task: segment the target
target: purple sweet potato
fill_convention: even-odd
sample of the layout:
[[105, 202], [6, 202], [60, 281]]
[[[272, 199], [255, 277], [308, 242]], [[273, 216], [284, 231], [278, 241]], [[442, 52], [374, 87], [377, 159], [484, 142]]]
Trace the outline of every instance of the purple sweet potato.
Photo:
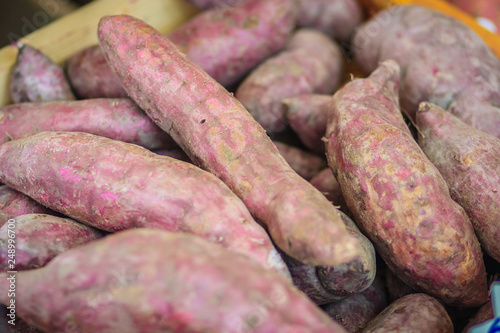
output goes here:
[[368, 78], [351, 81], [334, 95], [332, 107], [328, 115], [327, 138], [327, 154], [328, 162], [341, 186], [344, 197], [360, 228], [373, 242], [377, 251], [394, 273], [402, 280], [414, 289], [428, 293], [451, 305], [471, 307], [483, 304], [487, 298], [486, 274], [480, 246], [471, 223], [463, 209], [451, 199], [447, 185], [437, 169], [427, 158], [413, 138], [400, 112], [398, 98], [399, 68], [396, 62], [390, 60], [382, 63]]
[[0, 188], [0, 211], [4, 213], [9, 218], [27, 214], [53, 214], [54, 212], [47, 208], [41, 205], [29, 197], [3, 184]]
[[357, 61], [370, 73], [383, 60], [392, 59], [398, 62], [404, 74], [401, 83], [400, 92], [402, 109], [413, 120], [420, 102], [428, 101], [438, 105], [458, 117], [466, 123], [497, 137], [500, 137], [500, 60], [475, 32], [456, 19], [428, 8], [417, 6], [397, 6], [380, 13], [358, 29], [354, 38], [354, 50]]
[[18, 43], [18, 54], [16, 63], [13, 68], [10, 86], [12, 99], [15, 103], [48, 101], [61, 100], [73, 100], [75, 99], [64, 73], [63, 69], [49, 59], [46, 55], [30, 46], [22, 43]]
[[[96, 240], [103, 237], [103, 233], [96, 229], [67, 218], [63, 218], [44, 214], [27, 214], [13, 218], [14, 223], [7, 223], [0, 228], [0, 270], [5, 271], [17, 271], [33, 269], [45, 266], [50, 261], [59, 254], [71, 249]], [[9, 261], [8, 242], [13, 231], [15, 234], [15, 246], [16, 252], [14, 261]], [[9, 264], [15, 263], [14, 270]], [[8, 228], [13, 224], [14, 228]]]
[[121, 99], [96, 99], [77, 101], [60, 101], [36, 103], [22, 103], [5, 106], [0, 108], [0, 144], [16, 139], [22, 138], [43, 131], [53, 131], [84, 132], [139, 145], [150, 149], [167, 148], [172, 148], [177, 146], [173, 140], [163, 131], [134, 103], [129, 99], [123, 98]]
[[107, 63], [103, 53], [99, 45], [95, 45], [84, 49], [75, 54], [68, 60], [67, 69], [68, 77], [71, 85], [78, 97], [83, 99], [102, 98], [102, 97], [113, 98], [127, 97], [127, 94], [122, 85]]
[[323, 170], [314, 176], [309, 182], [317, 189], [325, 195], [327, 199], [331, 201], [334, 205], [340, 207], [339, 209], [344, 213], [349, 212], [345, 202], [340, 185], [333, 174], [332, 170], [328, 168]]
[[284, 106], [281, 101], [286, 98], [310, 93], [325, 94], [333, 93], [340, 80], [342, 69], [343, 57], [339, 47], [329, 37], [318, 31], [310, 29], [301, 29], [293, 35], [284, 50], [260, 64], [242, 83], [236, 91], [236, 97], [247, 109], [258, 122], [271, 134], [283, 131], [287, 126]]
[[197, 7], [203, 10], [233, 6], [245, 1], [246, 0], [187, 0], [191, 3]]
[[454, 333], [453, 324], [444, 307], [435, 299], [428, 295], [419, 293], [405, 296], [392, 303], [369, 323], [362, 332], [367, 333], [407, 332]]
[[483, 323], [494, 318], [492, 305], [489, 302], [480, 307], [476, 314], [472, 317], [467, 325], [463, 330], [462, 333], [468, 333], [470, 329], [471, 328], [476, 325]]
[[301, 27], [313, 28], [321, 31], [333, 38], [344, 41], [348, 41], [353, 33], [356, 26], [361, 23], [363, 16], [363, 10], [358, 1], [354, 0], [298, 0], [299, 4], [299, 9], [297, 17], [297, 25]]
[[[81, 331], [86, 332], [226, 332], [230, 333], [245, 332], [260, 333], [277, 332], [340, 333], [345, 331], [289, 283], [286, 279], [264, 269], [255, 262], [191, 235], [170, 233], [163, 231], [140, 229], [121, 232], [60, 255], [43, 268], [18, 273], [16, 277], [16, 307], [18, 315], [29, 323], [49, 332]], [[9, 301], [8, 296], [9, 282], [7, 274], [0, 274], [0, 302], [5, 304]], [[293, 303], [293, 315], [289, 310]]]
[[339, 213], [323, 195], [291, 169], [263, 129], [252, 117], [237, 99], [176, 49], [175, 45], [153, 28], [139, 20], [125, 15], [102, 18], [99, 27], [99, 39], [108, 61], [121, 80], [132, 99], [145, 110], [152, 119], [174, 139], [195, 163], [220, 178], [240, 197], [255, 217], [266, 227], [277, 246], [290, 256], [306, 264], [334, 266], [350, 261], [358, 255], [358, 243], [346, 230]]
[[45, 206], [83, 223], [104, 230], [114, 232], [126, 229], [140, 227], [161, 229], [178, 232], [188, 232], [253, 258], [266, 267], [288, 276], [287, 269], [263, 228], [255, 222], [245, 206], [218, 178], [188, 163], [155, 154], [139, 146], [80, 132], [43, 132], [33, 136], [9, 142], [0, 146], [0, 179], [7, 185], [28, 195]]
[[218, 82], [227, 87], [240, 79], [250, 70], [267, 57], [283, 48], [295, 26], [295, 4], [293, 0], [248, 0], [239, 5], [208, 10], [191, 19], [168, 35], [169, 39], [184, 53]]
[[281, 142], [274, 141], [274, 143], [278, 149], [280, 153], [295, 172], [305, 179], [309, 180], [327, 166], [325, 160], [319, 156], [314, 154], [292, 146], [286, 144]]
[[284, 254], [282, 256], [289, 269], [294, 284], [317, 304], [325, 304], [341, 300], [354, 294], [361, 292], [370, 286], [375, 278], [376, 270], [375, 250], [371, 243], [359, 230], [353, 221], [344, 213], [340, 213], [348, 232], [361, 243], [360, 255], [347, 263], [335, 266], [313, 266], [304, 264]]
[[447, 183], [450, 190], [451, 197], [464, 208], [474, 226], [478, 238], [483, 248], [491, 257], [500, 263], [500, 139], [479, 130], [473, 128], [439, 107], [429, 103], [422, 103], [416, 117], [420, 134], [418, 140], [419, 145], [439, 171]]
[[370, 287], [366, 289], [362, 292], [348, 297], [338, 302], [329, 304], [322, 307], [325, 312], [348, 331], [353, 333], [361, 331], [366, 325], [370, 321], [387, 307], [387, 300], [384, 285], [380, 279], [376, 278], [373, 282]]
[[324, 154], [325, 150], [325, 145], [322, 140], [326, 131], [327, 115], [332, 99], [332, 95], [308, 94], [283, 99], [285, 110], [286, 118], [290, 126], [299, 137], [306, 147], [319, 154]]

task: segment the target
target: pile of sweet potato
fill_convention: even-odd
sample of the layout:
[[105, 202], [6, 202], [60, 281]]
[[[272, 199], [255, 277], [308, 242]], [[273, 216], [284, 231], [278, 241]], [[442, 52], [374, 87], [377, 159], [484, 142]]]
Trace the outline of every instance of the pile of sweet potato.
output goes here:
[[[140, 19], [125, 15], [103, 17], [97, 28], [99, 45], [79, 51], [61, 67], [40, 52], [21, 43], [10, 86], [14, 103], [0, 108], [0, 212], [0, 302], [7, 307], [0, 323], [1, 332], [308, 332], [459, 332], [474, 314], [487, 319], [488, 285], [500, 269], [500, 61], [474, 32], [460, 22], [432, 9], [416, 6], [395, 6], [371, 18], [365, 18], [362, 6], [355, 0], [192, 0], [204, 11], [165, 36]], [[364, 78], [347, 75], [355, 68]]]

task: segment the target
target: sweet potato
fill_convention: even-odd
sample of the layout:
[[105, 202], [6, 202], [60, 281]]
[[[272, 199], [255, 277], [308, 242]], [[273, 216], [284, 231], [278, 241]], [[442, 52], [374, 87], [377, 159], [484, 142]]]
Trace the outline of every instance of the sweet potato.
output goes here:
[[353, 33], [356, 26], [361, 23], [363, 16], [363, 10], [360, 4], [355, 0], [298, 0], [299, 4], [299, 9], [297, 17], [297, 25], [301, 27], [313, 28], [321, 31], [327, 34], [331, 37], [343, 41], [348, 41]]
[[476, 325], [483, 323], [494, 318], [492, 306], [489, 302], [480, 307], [476, 314], [472, 317], [467, 325], [462, 331], [462, 333], [468, 333], [470, 329], [471, 328]]
[[305, 179], [309, 180], [327, 166], [325, 160], [319, 156], [296, 147], [291, 146], [281, 142], [275, 141], [274, 142], [280, 153], [295, 172]]
[[163, 131], [134, 103], [129, 99], [95, 99], [79, 101], [60, 101], [36, 103], [22, 103], [5, 106], [0, 108], [0, 144], [16, 139], [22, 138], [43, 131], [54, 131], [85, 132], [139, 145], [150, 149], [167, 148], [172, 148], [177, 146], [173, 140]]
[[[42, 329], [53, 332], [67, 332], [71, 329], [86, 332], [242, 332], [264, 333], [271, 332], [287, 332], [332, 333], [345, 331], [291, 285], [286, 279], [264, 269], [254, 261], [228, 251], [191, 235], [170, 233], [163, 231], [142, 229], [124, 231], [60, 255], [43, 268], [17, 273], [16, 309], [20, 317]], [[7, 304], [9, 284], [6, 274], [0, 274], [0, 302]], [[290, 315], [290, 304], [295, 310]]]
[[[63, 218], [45, 214], [27, 214], [13, 218], [14, 223], [8, 223], [0, 228], [0, 269], [3, 271], [17, 271], [33, 269], [45, 266], [50, 261], [59, 254], [71, 249], [85, 244], [103, 237], [103, 233], [96, 229], [82, 224], [67, 218]], [[9, 265], [14, 262], [9, 261], [8, 245], [9, 235], [12, 231], [15, 232], [15, 247], [16, 251], [14, 269]], [[15, 226], [10, 229], [10, 225]]]
[[419, 293], [405, 296], [392, 303], [369, 323], [362, 332], [367, 333], [404, 332], [422, 332], [445, 333], [454, 333], [453, 324], [444, 307], [435, 299], [428, 295]]
[[313, 186], [325, 195], [328, 200], [332, 202], [336, 206], [338, 206], [341, 211], [345, 213], [348, 212], [348, 209], [345, 202], [340, 185], [329, 168], [326, 168], [314, 176], [310, 181]]
[[192, 162], [182, 149], [171, 149], [169, 150], [158, 150], [152, 151], [155, 153], [162, 156], [166, 156], [180, 160], [186, 162], [192, 163]]
[[358, 240], [361, 245], [359, 256], [347, 263], [331, 267], [306, 265], [284, 254], [282, 256], [289, 269], [294, 284], [318, 305], [339, 301], [353, 294], [361, 292], [371, 285], [375, 277], [376, 271], [375, 250], [370, 242], [359, 230], [353, 221], [346, 215], [341, 212], [341, 217], [345, 224], [347, 229], [352, 236]]
[[356, 60], [370, 73], [380, 61], [391, 59], [396, 60], [405, 74], [402, 78], [400, 92], [402, 109], [413, 120], [420, 102], [429, 101], [440, 106], [474, 127], [500, 138], [500, 88], [500, 60], [474, 32], [458, 20], [428, 8], [417, 6], [396, 6], [381, 13], [359, 28], [354, 38], [354, 49]]
[[285, 109], [286, 118], [290, 126], [299, 137], [306, 147], [319, 154], [324, 154], [325, 150], [325, 143], [321, 140], [324, 136], [326, 131], [327, 113], [331, 102], [332, 96], [328, 95], [312, 94], [307, 94], [288, 98], [281, 101], [284, 105]]
[[64, 73], [63, 69], [51, 61], [48, 57], [38, 50], [28, 45], [22, 43], [18, 43], [18, 54], [16, 63], [12, 70], [12, 76], [10, 86], [12, 99], [15, 103], [48, 101], [61, 100], [73, 100], [75, 99]]
[[395, 61], [384, 61], [367, 79], [357, 79], [346, 85], [334, 95], [332, 107], [329, 113], [326, 137], [328, 162], [341, 186], [344, 197], [360, 228], [373, 242], [377, 251], [391, 269], [399, 278], [412, 287], [441, 299], [447, 304], [468, 307], [483, 304], [487, 297], [486, 274], [480, 246], [471, 223], [463, 209], [451, 199], [447, 185], [437, 169], [428, 159], [414, 140], [400, 113], [398, 99], [399, 67]]
[[53, 214], [54, 212], [47, 208], [41, 205], [29, 197], [3, 184], [0, 188], [0, 210], [9, 218], [27, 214]]
[[245, 206], [218, 178], [188, 163], [155, 154], [139, 146], [80, 132], [43, 132], [33, 136], [9, 142], [0, 146], [0, 180], [9, 186], [26, 194], [44, 205], [78, 221], [100, 229], [113, 232], [131, 228], [144, 227], [191, 233], [251, 257], [266, 267], [288, 276], [287, 269], [263, 228], [255, 222]]
[[227, 87], [240, 79], [251, 69], [264, 59], [274, 53], [283, 48], [295, 26], [295, 11], [294, 0], [248, 0], [239, 5], [209, 10], [196, 16], [170, 33], [168, 37], [177, 47], [218, 82]]
[[176, 49], [175, 45], [153, 28], [138, 19], [123, 15], [102, 18], [98, 30], [99, 40], [109, 63], [121, 80], [132, 99], [145, 110], [152, 119], [173, 138], [196, 164], [211, 172], [227, 184], [243, 201], [255, 217], [266, 226], [277, 246], [294, 258], [310, 265], [338, 265], [351, 260], [358, 255], [358, 245], [355, 239], [348, 234], [338, 212], [323, 195], [292, 170], [282, 157], [263, 129], [234, 97], [200, 68], [192, 63]]
[[371, 285], [371, 286], [360, 293], [350, 296], [338, 302], [329, 304], [322, 307], [325, 312], [337, 322], [343, 326], [348, 332], [360, 332], [365, 326], [371, 320], [383, 310], [386, 308], [387, 304], [386, 294], [384, 289], [384, 285], [380, 279], [376, 278]]
[[127, 94], [122, 85], [107, 63], [103, 53], [99, 45], [94, 45], [78, 52], [68, 60], [67, 70], [69, 81], [76, 94], [82, 99], [103, 98], [101, 97], [114, 98], [127, 97]]
[[260, 64], [242, 83], [236, 91], [236, 97], [247, 109], [258, 122], [271, 134], [283, 131], [287, 126], [284, 107], [282, 103], [283, 99], [304, 94], [328, 94], [333, 93], [339, 82], [341, 77], [343, 57], [339, 47], [327, 35], [311, 29], [301, 29], [295, 33], [287, 44], [284, 50]]
[[491, 257], [500, 262], [500, 139], [473, 128], [439, 107], [435, 105], [423, 102], [416, 115], [417, 123], [420, 133], [418, 140], [419, 145], [447, 182], [452, 198], [464, 208], [474, 226], [478, 238], [483, 248]]

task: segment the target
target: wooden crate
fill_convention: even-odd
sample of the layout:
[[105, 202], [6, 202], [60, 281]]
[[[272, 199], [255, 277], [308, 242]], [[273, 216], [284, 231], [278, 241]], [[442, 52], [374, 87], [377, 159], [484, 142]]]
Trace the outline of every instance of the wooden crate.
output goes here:
[[[97, 26], [101, 17], [107, 15], [128, 14], [142, 19], [163, 33], [167, 33], [197, 13], [197, 9], [183, 0], [97, 0], [82, 7], [54, 22], [21, 39], [25, 43], [39, 49], [57, 63], [61, 63], [76, 52], [86, 47], [97, 44]], [[17, 55], [17, 48], [13, 46], [8, 46], [0, 49], [0, 107], [10, 103], [10, 91], [9, 86], [11, 70]]]

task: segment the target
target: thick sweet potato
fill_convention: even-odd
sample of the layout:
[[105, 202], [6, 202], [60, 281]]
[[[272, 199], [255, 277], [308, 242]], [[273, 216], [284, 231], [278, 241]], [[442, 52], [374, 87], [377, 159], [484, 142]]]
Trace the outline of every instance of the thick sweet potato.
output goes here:
[[[16, 277], [16, 309], [20, 317], [42, 329], [52, 332], [78, 331], [99, 333], [104, 332], [250, 332], [255, 333], [284, 332], [332, 333], [345, 331], [283, 278], [264, 269], [253, 261], [190, 235], [169, 233], [164, 231], [142, 229], [124, 231], [60, 255], [43, 268], [18, 273]], [[0, 302], [7, 304], [9, 284], [6, 274], [0, 274]], [[295, 311], [290, 315], [290, 303]]]
[[83, 99], [102, 98], [102, 97], [113, 98], [127, 97], [127, 94], [122, 85], [107, 63], [103, 53], [99, 45], [95, 45], [81, 50], [70, 58], [67, 65], [67, 72], [70, 83], [78, 97]]
[[366, 325], [370, 321], [383, 310], [386, 308], [387, 304], [386, 294], [384, 289], [384, 285], [380, 279], [376, 278], [371, 285], [371, 286], [360, 293], [350, 296], [338, 302], [329, 304], [322, 307], [325, 312], [337, 322], [343, 326], [348, 332], [360, 332]]
[[144, 227], [191, 233], [251, 257], [267, 267], [288, 276], [287, 269], [263, 228], [255, 222], [245, 206], [218, 178], [188, 163], [155, 154], [141, 147], [85, 133], [71, 132], [43, 132], [33, 136], [9, 142], [0, 146], [0, 178], [2, 182], [24, 193], [46, 206], [93, 227], [113, 232], [131, 228]]
[[358, 255], [358, 245], [355, 239], [348, 234], [338, 212], [323, 195], [291, 169], [263, 129], [234, 97], [208, 75], [179, 52], [174, 45], [157, 31], [140, 20], [125, 15], [102, 18], [99, 27], [99, 39], [108, 61], [117, 73], [129, 94], [161, 128], [168, 132], [194, 162], [223, 180], [243, 201], [255, 217], [266, 226], [274, 241], [282, 250], [294, 258], [310, 265], [338, 265], [351, 260]]
[[453, 18], [428, 8], [417, 6], [396, 6], [382, 12], [360, 28], [354, 37], [354, 50], [357, 61], [370, 73], [380, 61], [391, 59], [396, 60], [405, 74], [402, 78], [400, 90], [402, 110], [413, 119], [421, 101], [429, 101], [444, 108], [470, 125], [496, 136], [500, 137], [500, 73], [500, 60], [476, 34], [464, 24]]
[[75, 99], [64, 73], [63, 69], [49, 59], [46, 55], [30, 46], [22, 43], [18, 43], [18, 54], [16, 63], [12, 70], [12, 76], [10, 86], [12, 99], [15, 103], [48, 101], [61, 100], [73, 100]]
[[27, 270], [42, 267], [58, 255], [68, 250], [96, 240], [102, 237], [103, 233], [98, 230], [70, 219], [43, 214], [27, 214], [13, 218], [14, 222], [11, 231], [15, 232], [15, 265], [14, 270], [10, 265], [8, 249], [9, 231], [9, 223], [0, 228], [0, 270], [5, 271], [16, 271]]
[[339, 47], [327, 35], [311, 29], [301, 29], [293, 35], [284, 50], [260, 64], [242, 83], [236, 91], [236, 97], [247, 109], [258, 122], [271, 134], [283, 131], [287, 126], [284, 106], [281, 101], [286, 98], [310, 93], [325, 94], [333, 93], [339, 82], [341, 77], [343, 57]]
[[377, 251], [394, 273], [408, 285], [441, 299], [449, 305], [476, 306], [484, 303], [487, 297], [486, 274], [480, 246], [471, 223], [463, 209], [451, 199], [446, 182], [418, 146], [405, 123], [399, 108], [398, 97], [399, 67], [393, 60], [383, 62], [367, 79], [357, 79], [346, 85], [334, 95], [332, 107], [328, 115], [327, 138], [327, 155], [329, 164], [341, 186], [344, 197], [360, 228], [373, 242]]
[[483, 323], [494, 318], [493, 311], [491, 303], [488, 302], [481, 307], [479, 309], [475, 315], [471, 318], [469, 322], [466, 326], [462, 331], [462, 333], [468, 333], [470, 328], [471, 328], [476, 325]]
[[295, 26], [295, 14], [296, 8], [293, 0], [248, 0], [239, 5], [223, 7], [206, 11], [193, 18], [169, 34], [168, 38], [184, 53], [218, 82], [226, 87], [233, 84], [264, 59], [283, 48]]
[[79, 101], [60, 101], [36, 103], [23, 103], [10, 105], [0, 108], [0, 144], [35, 134], [42, 131], [52, 131], [85, 132], [139, 145], [150, 149], [167, 148], [172, 148], [177, 146], [173, 140], [163, 131], [134, 103], [129, 99], [94, 99]]
[[319, 154], [324, 154], [325, 150], [325, 143], [321, 140], [324, 136], [326, 131], [327, 113], [331, 103], [332, 95], [306, 94], [284, 99], [282, 102], [285, 108], [286, 118], [290, 126], [299, 137], [306, 147]]
[[358, 1], [354, 0], [298, 0], [299, 4], [299, 9], [297, 17], [297, 25], [301, 27], [307, 27], [319, 30], [329, 35], [330, 37], [344, 41], [348, 41], [353, 33], [356, 26], [361, 23], [363, 16], [363, 10]]
[[478, 238], [483, 248], [491, 257], [500, 262], [500, 139], [473, 128], [439, 107], [429, 103], [422, 103], [416, 117], [420, 134], [418, 140], [419, 145], [439, 171], [447, 183], [450, 190], [451, 197], [464, 208], [474, 226]]
[[274, 143], [278, 149], [280, 153], [295, 172], [305, 179], [309, 180], [310, 179], [317, 174], [327, 166], [325, 160], [319, 156], [309, 152], [286, 144], [278, 141], [274, 141]]
[[375, 277], [376, 271], [375, 250], [371, 243], [359, 230], [353, 221], [346, 214], [340, 213], [343, 220], [349, 233], [361, 243], [360, 255], [354, 259], [344, 264], [335, 266], [312, 266], [304, 264], [284, 254], [282, 256], [289, 269], [294, 284], [318, 305], [339, 301], [356, 293], [363, 291], [371, 285]]
[[405, 296], [392, 303], [369, 323], [362, 332], [367, 333], [407, 332], [415, 332], [454, 333], [453, 324], [444, 307], [435, 299], [428, 295], [419, 293]]
[[317, 189], [325, 195], [327, 199], [331, 201], [335, 206], [340, 207], [339, 209], [344, 213], [349, 212], [345, 202], [340, 185], [333, 174], [331, 169], [327, 168], [320, 172], [310, 180], [310, 183]]
[[41, 205], [29, 197], [3, 184], [0, 188], [0, 210], [9, 217], [9, 218], [27, 214], [53, 214], [54, 212], [47, 208]]

